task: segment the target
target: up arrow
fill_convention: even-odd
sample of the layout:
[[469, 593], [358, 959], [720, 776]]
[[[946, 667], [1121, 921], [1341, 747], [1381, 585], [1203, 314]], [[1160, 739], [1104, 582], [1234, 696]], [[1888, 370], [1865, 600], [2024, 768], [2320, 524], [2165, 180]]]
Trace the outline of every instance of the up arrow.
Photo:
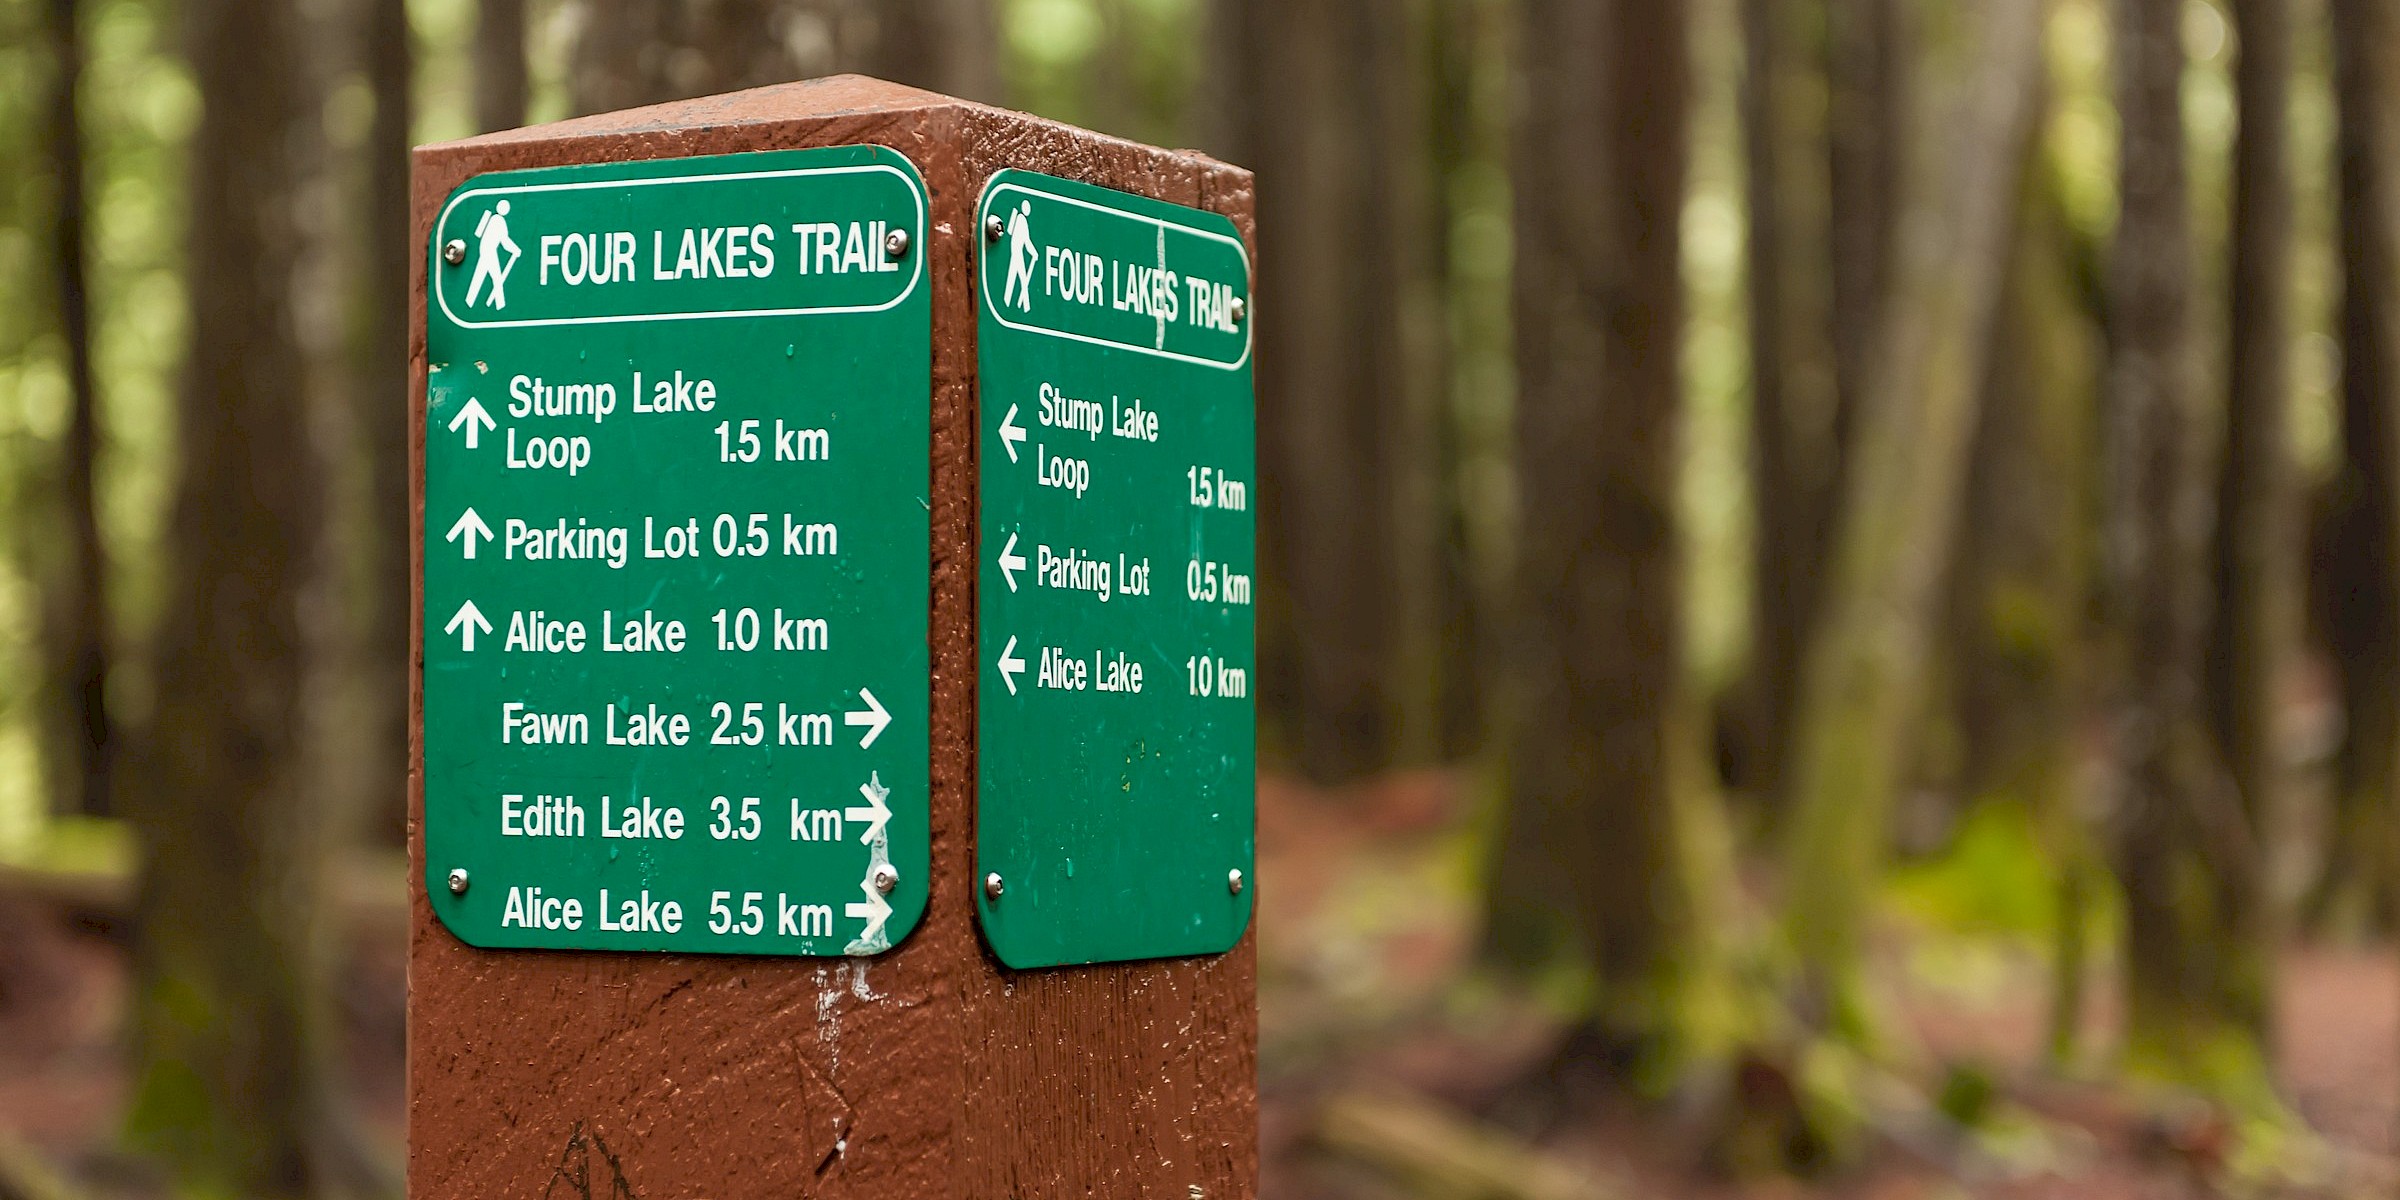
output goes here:
[[1017, 692], [1015, 675], [1023, 672], [1027, 668], [1024, 660], [1015, 656], [1017, 637], [1011, 636], [1001, 653], [997, 665], [1010, 694], [1014, 696]]
[[464, 425], [464, 443], [467, 450], [475, 450], [478, 446], [479, 429], [496, 429], [496, 423], [476, 398], [471, 397], [448, 424], [447, 429], [457, 433]]
[[1008, 588], [1013, 594], [1017, 589], [1016, 572], [1026, 569], [1028, 560], [1014, 552], [1017, 542], [1017, 534], [1011, 533], [997, 560], [1003, 571]]
[[850, 806], [844, 810], [844, 817], [849, 822], [866, 824], [868, 828], [859, 841], [870, 844], [875, 838], [882, 836], [892, 814], [886, 802], [891, 790], [880, 784], [879, 773], [873, 773], [868, 784], [860, 785], [859, 790], [868, 802], [865, 806]]
[[877, 888], [873, 869], [859, 883], [865, 900], [846, 903], [845, 910], [848, 917], [862, 919], [866, 922], [853, 946], [852, 953], [861, 953], [860, 947], [879, 947], [885, 939], [885, 925], [893, 909]]
[[1018, 462], [1018, 445], [1026, 440], [1027, 431], [1014, 423], [1019, 406], [1012, 404], [1004, 416], [998, 430], [999, 435], [1003, 440], [1005, 448], [1012, 463]]
[[471, 599], [465, 602], [445, 626], [442, 632], [459, 634], [464, 652], [474, 651], [477, 632], [490, 633], [493, 627]]
[[862, 749], [870, 747], [880, 734], [891, 722], [891, 716], [876, 699], [868, 689], [860, 688], [860, 698], [869, 707], [865, 709], [849, 711], [845, 715], [845, 723], [849, 726], [864, 726], [869, 727], [860, 744]]
[[478, 536], [488, 540], [494, 536], [489, 526], [483, 521], [471, 506], [462, 515], [446, 534], [445, 541], [457, 542], [464, 538], [463, 547], [464, 558], [471, 561], [476, 557], [476, 540]]

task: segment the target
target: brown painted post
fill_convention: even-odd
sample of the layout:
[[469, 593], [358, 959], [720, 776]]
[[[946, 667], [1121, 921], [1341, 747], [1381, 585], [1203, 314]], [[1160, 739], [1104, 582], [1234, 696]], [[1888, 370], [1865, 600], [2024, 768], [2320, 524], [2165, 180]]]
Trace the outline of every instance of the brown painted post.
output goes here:
[[[985, 178], [1003, 167], [1025, 168], [1222, 213], [1252, 235], [1251, 174], [1194, 153], [1161, 150], [877, 80], [838, 77], [590, 117], [418, 149], [413, 162], [412, 547], [424, 545], [426, 239], [445, 195], [471, 175], [496, 170], [850, 144], [886, 145], [911, 159], [931, 192], [933, 317], [931, 897], [923, 922], [896, 950], [868, 959], [788, 959], [670, 954], [476, 950], [438, 922], [423, 891], [422, 618], [412, 627], [411, 938], [408, 1021], [409, 1195], [431, 1198], [816, 1197], [930, 1198], [1147, 1197], [1205, 1200], [1254, 1196], [1257, 1182], [1255, 932], [1223, 956], [1027, 971], [1002, 968], [984, 948], [972, 914], [975, 692], [976, 379], [973, 206]], [[422, 612], [422, 552], [412, 568]]]

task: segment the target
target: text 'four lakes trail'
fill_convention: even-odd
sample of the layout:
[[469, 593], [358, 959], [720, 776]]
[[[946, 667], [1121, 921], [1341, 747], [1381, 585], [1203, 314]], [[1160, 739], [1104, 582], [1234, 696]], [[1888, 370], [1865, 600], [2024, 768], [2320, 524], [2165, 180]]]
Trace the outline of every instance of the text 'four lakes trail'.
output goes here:
[[424, 621], [426, 873], [437, 914], [475, 945], [793, 954], [870, 954], [888, 948], [923, 912], [927, 856], [930, 327], [923, 184], [896, 153], [864, 146], [478, 176], [454, 193], [434, 227], [428, 351]]
[[1238, 941], [1252, 902], [1242, 886], [1254, 860], [1253, 403], [1249, 358], [1247, 253], [1230, 222], [1218, 215], [1024, 171], [1000, 172], [983, 192], [978, 349], [982, 404], [979, 750], [979, 915], [996, 954], [1015, 967], [1221, 952]]

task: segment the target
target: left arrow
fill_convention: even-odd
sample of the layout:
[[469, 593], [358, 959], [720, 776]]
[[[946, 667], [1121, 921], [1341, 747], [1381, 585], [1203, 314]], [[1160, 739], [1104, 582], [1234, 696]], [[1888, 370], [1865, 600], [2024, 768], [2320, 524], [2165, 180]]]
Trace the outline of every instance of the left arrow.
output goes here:
[[1017, 534], [1011, 533], [997, 560], [998, 564], [1003, 571], [1008, 588], [1013, 594], [1017, 589], [1016, 572], [1027, 569], [1027, 559], [1023, 556], [1015, 553], [1017, 542]]
[[479, 429], [496, 429], [496, 423], [476, 398], [471, 397], [448, 424], [447, 428], [454, 433], [460, 431], [463, 424], [465, 448], [471, 450], [478, 448], [479, 440]]
[[860, 698], [869, 707], [865, 709], [849, 711], [845, 715], [845, 724], [849, 726], [868, 726], [860, 744], [862, 749], [870, 747], [880, 734], [891, 722], [890, 715], [868, 689], [860, 688]]
[[464, 603], [445, 626], [442, 632], [459, 634], [462, 642], [462, 651], [471, 652], [475, 649], [475, 639], [479, 631], [488, 634], [494, 629], [471, 599]]
[[463, 538], [463, 557], [472, 561], [476, 556], [476, 536], [488, 540], [493, 538], [493, 532], [471, 506], [462, 515], [446, 534], [445, 541], [457, 542]]

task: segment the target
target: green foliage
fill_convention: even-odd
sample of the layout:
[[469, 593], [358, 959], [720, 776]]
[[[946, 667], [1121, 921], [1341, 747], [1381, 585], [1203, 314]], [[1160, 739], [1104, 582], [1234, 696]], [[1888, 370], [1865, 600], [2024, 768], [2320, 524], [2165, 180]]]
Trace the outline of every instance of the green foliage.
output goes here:
[[2056, 865], [2044, 848], [2036, 818], [2027, 805], [2010, 798], [1995, 798], [1971, 806], [1946, 851], [1932, 858], [1896, 868], [1885, 891], [1898, 909], [1941, 929], [1956, 933], [2017, 935], [2029, 939], [2047, 938], [2057, 922]]

